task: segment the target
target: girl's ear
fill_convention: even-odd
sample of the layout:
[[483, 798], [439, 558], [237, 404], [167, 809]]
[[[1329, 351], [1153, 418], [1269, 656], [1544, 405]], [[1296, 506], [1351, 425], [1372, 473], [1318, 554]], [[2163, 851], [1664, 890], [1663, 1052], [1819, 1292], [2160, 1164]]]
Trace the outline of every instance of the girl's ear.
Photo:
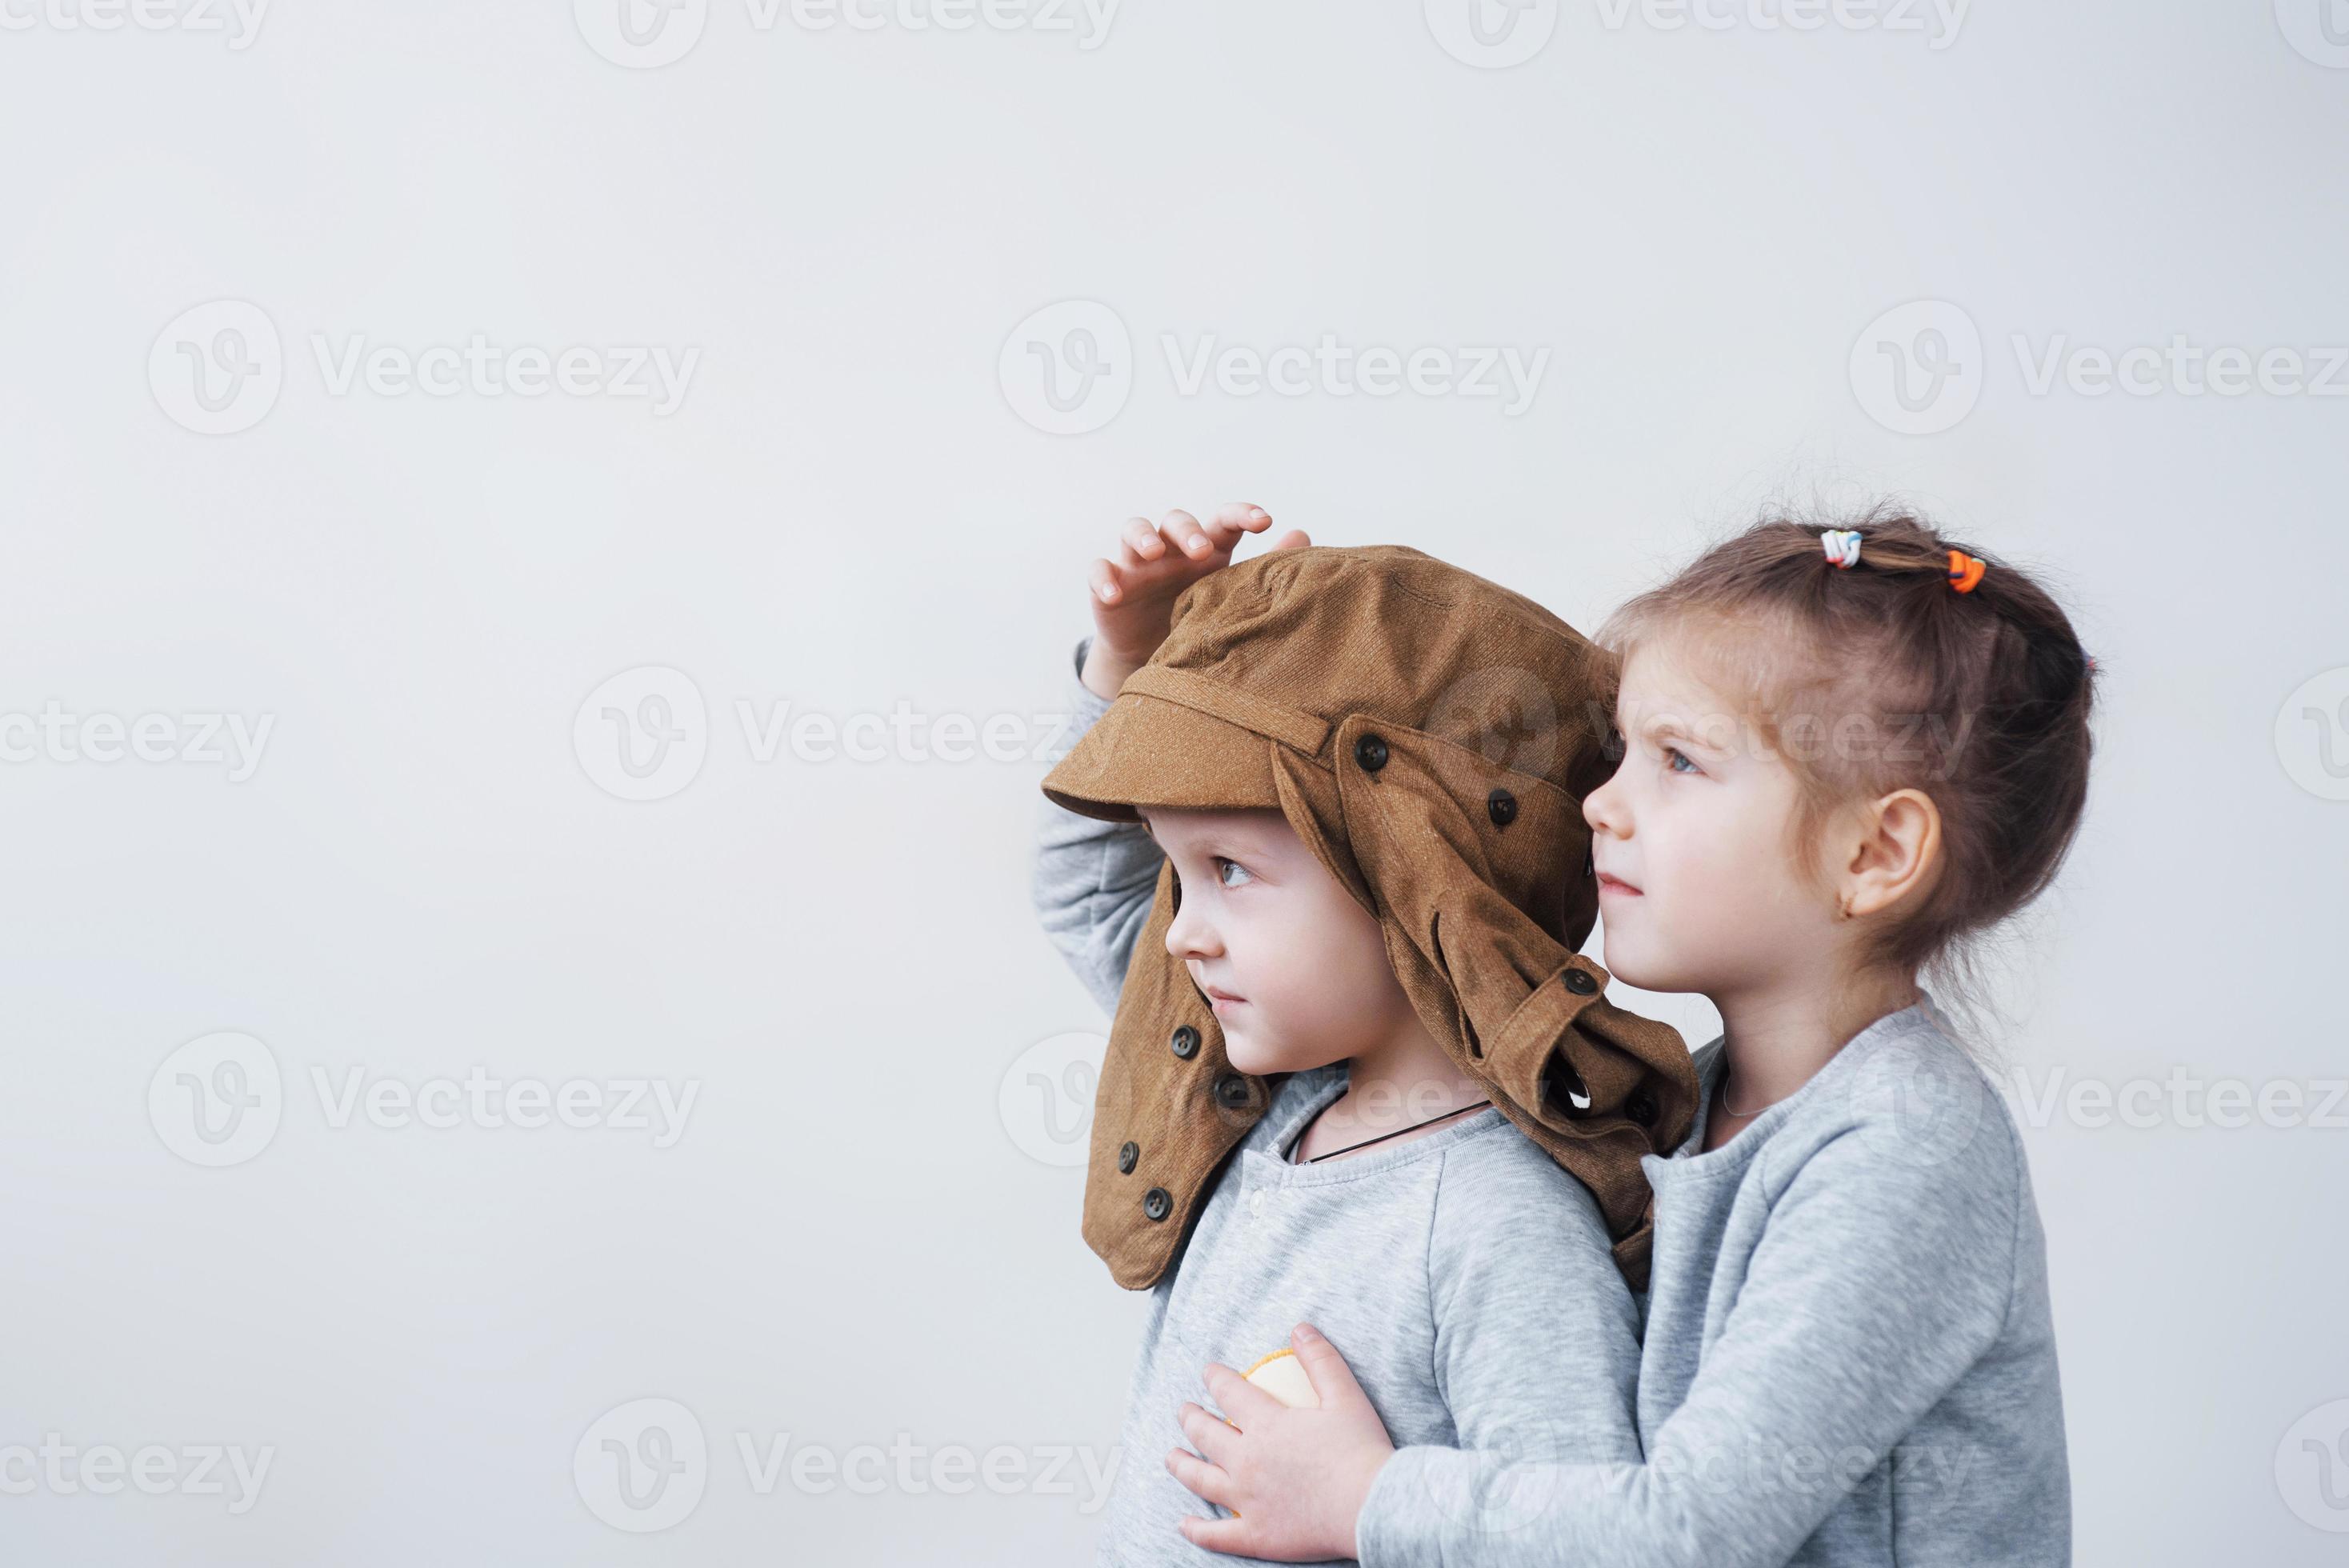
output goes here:
[[1852, 860], [1845, 904], [1852, 916], [1864, 916], [1898, 904], [1930, 887], [1939, 872], [1943, 851], [1940, 812], [1929, 795], [1913, 788], [1904, 788], [1879, 799], [1870, 809], [1870, 820]]

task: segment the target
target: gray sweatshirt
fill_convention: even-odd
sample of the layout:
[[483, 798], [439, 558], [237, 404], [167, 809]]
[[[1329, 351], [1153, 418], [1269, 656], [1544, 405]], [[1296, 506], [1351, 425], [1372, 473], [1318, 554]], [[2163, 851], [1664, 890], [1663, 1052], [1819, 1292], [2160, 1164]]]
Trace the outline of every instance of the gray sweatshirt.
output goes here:
[[[1193, 1546], [1179, 1534], [1179, 1518], [1216, 1514], [1164, 1470], [1163, 1456], [1184, 1439], [1174, 1414], [1185, 1398], [1213, 1408], [1199, 1377], [1210, 1359], [1242, 1369], [1286, 1345], [1295, 1323], [1309, 1319], [1346, 1350], [1354, 1373], [1397, 1442], [1533, 1454], [1555, 1462], [1633, 1464], [1640, 1457], [1630, 1401], [1638, 1361], [1637, 1309], [1613, 1263], [1602, 1216], [1588, 1191], [1492, 1108], [1473, 1112], [1429, 1132], [1318, 1164], [1291, 1163], [1293, 1145], [1314, 1117], [1345, 1090], [1348, 1070], [1340, 1064], [1281, 1078], [1268, 1111], [1225, 1164], [1174, 1266], [1152, 1290], [1100, 1544], [1103, 1563], [1195, 1565], [1229, 1561]], [[1142, 829], [1077, 816], [1045, 801], [1034, 892], [1045, 925], [1094, 995], [1113, 1010], [1127, 959], [1152, 898], [1160, 853]], [[1107, 707], [1079, 685], [1071, 696], [1080, 729]]]
[[[1400, 1450], [1381, 1471], [1359, 1520], [1356, 1547], [1365, 1568], [1541, 1564], [1904, 1564], [1918, 1568], [2070, 1563], [2070, 1484], [2042, 1232], [2022, 1146], [2007, 1108], [1930, 996], [1863, 1029], [1807, 1084], [1713, 1153], [1700, 1151], [1721, 1067], [1721, 1039], [1695, 1053], [1702, 1096], [1697, 1125], [1674, 1157], [1642, 1162], [1657, 1195], [1656, 1241], [1637, 1388], [1641, 1463], [1557, 1461], [1540, 1420], [1517, 1418], [1497, 1443], [1469, 1437], [1476, 1412], [1457, 1405], [1458, 1445], [1413, 1439], [1389, 1425]], [[1147, 909], [1156, 851], [1064, 827], [1038, 866], [1038, 901], [1061, 948], [1110, 1006]], [[1089, 894], [1047, 899], [1046, 861], [1098, 872]], [[1107, 706], [1080, 686], [1081, 724]], [[1353, 1360], [1369, 1346], [1332, 1332], [1331, 1340]]]
[[[1357, 1549], [1365, 1566], [1569, 1564], [1887, 1564], [1941, 1568], [2069, 1563], [2070, 1509], [2067, 1460], [2042, 1232], [2018, 1136], [2007, 1109], [1930, 996], [1865, 1027], [1810, 1081], [1713, 1153], [1701, 1152], [1705, 1114], [1674, 1157], [1642, 1161], [1657, 1196], [1656, 1235], [1638, 1396], [1642, 1465], [1562, 1465], [1429, 1446], [1398, 1447], [1358, 1518]], [[1723, 1066], [1718, 1038], [1695, 1057], [1708, 1108]]]

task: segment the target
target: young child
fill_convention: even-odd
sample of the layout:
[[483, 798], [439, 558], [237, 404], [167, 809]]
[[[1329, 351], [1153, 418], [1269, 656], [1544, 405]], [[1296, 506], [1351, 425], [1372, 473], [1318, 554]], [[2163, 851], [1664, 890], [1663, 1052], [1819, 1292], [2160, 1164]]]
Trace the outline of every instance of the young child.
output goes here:
[[1204, 1358], [1255, 1362], [1312, 1315], [1353, 1344], [1363, 1396], [1403, 1441], [1516, 1449], [1575, 1462], [1635, 1462], [1636, 1310], [1622, 1269], [1641, 1276], [1649, 1229], [1641, 1157], [1677, 1140], [1694, 1115], [1694, 1077], [1678, 1036], [1606, 1003], [1603, 974], [1572, 949], [1596, 918], [1578, 797], [1605, 772], [1603, 663], [1575, 632], [1520, 597], [1411, 550], [1289, 548], [1216, 571], [1257, 513], [1202, 527], [1185, 514], [1143, 540], [1096, 590], [1099, 624], [1130, 639], [1145, 618], [1150, 656], [1080, 694], [1087, 732], [1053, 772], [1036, 892], [1046, 922], [1116, 1019], [1097, 1097], [1084, 1233], [1123, 1284], [1153, 1289], [1101, 1551], [1114, 1564], [1208, 1562], [1180, 1532], [1203, 1509], [1156, 1460]]
[[1912, 518], [1879, 511], [1842, 531], [1771, 521], [1725, 542], [1611, 618], [1600, 640], [1624, 655], [1617, 719], [1627, 747], [1616, 775], [1582, 802], [1595, 837], [1608, 965], [1629, 984], [1710, 996], [1725, 1031], [1696, 1056], [1705, 1109], [1675, 1155], [1645, 1162], [1656, 1193], [1655, 1248], [1637, 1398], [1644, 1463], [1556, 1463], [1422, 1443], [1381, 1431], [1329, 1339], [1298, 1336], [1321, 1408], [1286, 1410], [1216, 1366], [1206, 1381], [1238, 1429], [1183, 1411], [1202, 1456], [1169, 1460], [1188, 1487], [1240, 1516], [1186, 1526], [1193, 1541], [1237, 1554], [1289, 1559], [1351, 1550], [1371, 1564], [2040, 1564], [2070, 1561], [2068, 1472], [2043, 1234], [2013, 1120], [1917, 976], [2031, 902], [2054, 876], [2082, 818], [2089, 769], [2094, 671], [2063, 612], [2025, 573], [1974, 556]]

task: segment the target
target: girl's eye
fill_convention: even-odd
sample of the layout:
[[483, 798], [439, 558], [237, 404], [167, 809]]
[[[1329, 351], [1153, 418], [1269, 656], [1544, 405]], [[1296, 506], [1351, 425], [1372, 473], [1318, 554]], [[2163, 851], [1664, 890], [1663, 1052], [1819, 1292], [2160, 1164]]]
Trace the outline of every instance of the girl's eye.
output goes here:
[[[1702, 771], [1686, 755], [1675, 748], [1666, 747], [1665, 751], [1671, 766], [1671, 770], [1676, 773], [1694, 773]], [[1683, 763], [1687, 764], [1685, 769], [1678, 765]]]
[[[1215, 863], [1217, 869], [1219, 882], [1226, 888], [1243, 885], [1246, 882], [1253, 880], [1249, 873], [1237, 862], [1222, 857], [1215, 857]], [[1236, 873], [1239, 880], [1235, 881], [1232, 873]]]

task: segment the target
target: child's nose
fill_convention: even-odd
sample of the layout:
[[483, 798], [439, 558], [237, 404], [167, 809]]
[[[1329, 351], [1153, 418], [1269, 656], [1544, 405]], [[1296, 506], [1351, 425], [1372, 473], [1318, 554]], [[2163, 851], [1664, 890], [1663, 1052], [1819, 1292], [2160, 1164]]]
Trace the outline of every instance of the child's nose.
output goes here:
[[1167, 930], [1164, 944], [1169, 954], [1178, 959], [1215, 956], [1220, 953], [1220, 942], [1211, 923], [1205, 918], [1197, 900], [1185, 900], [1180, 905]]
[[1587, 823], [1594, 833], [1603, 833], [1620, 838], [1629, 836], [1630, 819], [1622, 790], [1618, 786], [1618, 779], [1610, 778], [1608, 782], [1586, 795], [1583, 801], [1583, 812]]

